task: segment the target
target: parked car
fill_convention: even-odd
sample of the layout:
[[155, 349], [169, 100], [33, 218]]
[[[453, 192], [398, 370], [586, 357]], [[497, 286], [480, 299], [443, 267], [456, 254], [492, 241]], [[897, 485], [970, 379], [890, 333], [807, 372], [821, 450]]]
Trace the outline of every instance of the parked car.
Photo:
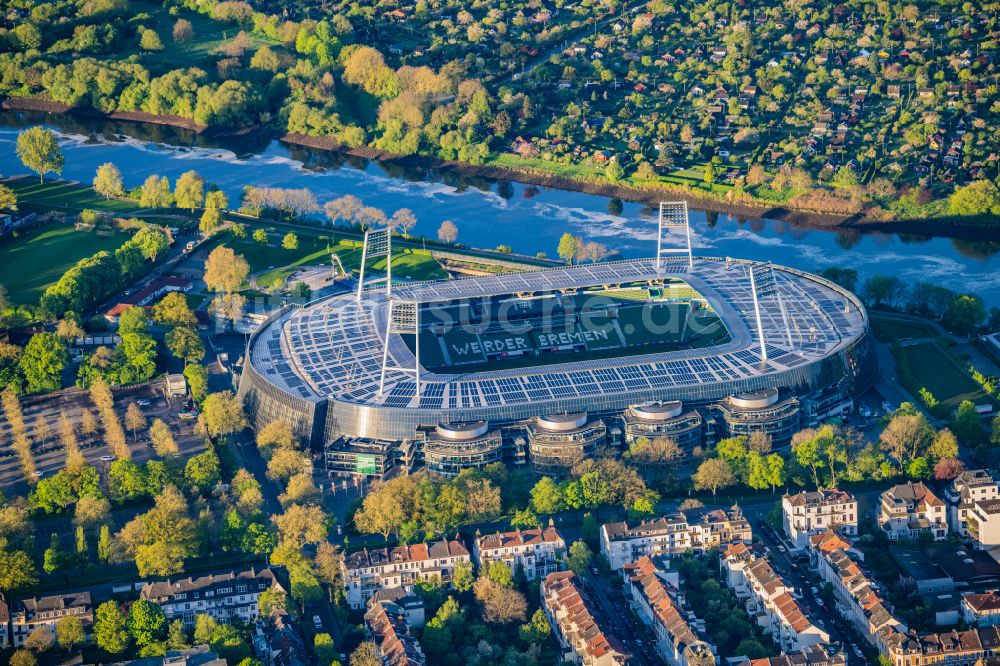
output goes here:
[[116, 457], [112, 455], [105, 455], [100, 457], [100, 460], [104, 462], [112, 462], [116, 460]]
[[144, 407], [146, 407], [150, 405], [150, 400], [146, 399], [138, 399], [136, 402], [137, 406]]
[[314, 625], [317, 630], [321, 630], [323, 627], [321, 618], [317, 615], [313, 615], [312, 619]]

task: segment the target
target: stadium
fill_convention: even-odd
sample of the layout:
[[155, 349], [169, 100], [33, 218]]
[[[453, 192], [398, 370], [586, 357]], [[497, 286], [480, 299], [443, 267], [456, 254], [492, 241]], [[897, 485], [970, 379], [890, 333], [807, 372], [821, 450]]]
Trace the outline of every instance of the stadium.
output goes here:
[[[638, 437], [672, 437], [686, 452], [726, 436], [762, 431], [771, 435], [776, 446], [786, 445], [796, 430], [851, 411], [853, 398], [873, 382], [876, 366], [865, 309], [853, 294], [826, 280], [799, 270], [734, 259], [692, 256], [689, 242], [665, 248], [673, 224], [687, 231], [686, 206], [661, 217], [657, 257], [531, 270], [423, 283], [393, 283], [390, 274], [374, 287], [365, 284], [364, 259], [357, 291], [328, 296], [300, 308], [286, 307], [271, 315], [249, 339], [239, 390], [258, 428], [275, 419], [288, 419], [315, 450], [325, 450], [330, 472], [381, 476], [397, 465], [423, 464], [445, 475], [500, 460], [555, 473], [603, 447], [626, 446]], [[368, 232], [366, 257], [391, 254], [389, 233]]]

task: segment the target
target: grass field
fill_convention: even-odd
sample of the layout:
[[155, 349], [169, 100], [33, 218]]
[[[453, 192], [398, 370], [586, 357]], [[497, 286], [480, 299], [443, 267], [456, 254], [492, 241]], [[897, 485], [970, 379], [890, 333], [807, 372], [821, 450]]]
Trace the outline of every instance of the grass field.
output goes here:
[[112, 236], [100, 236], [94, 231], [78, 231], [71, 225], [60, 225], [52, 223], [26, 236], [0, 245], [0, 284], [4, 284], [8, 290], [11, 301], [18, 304], [35, 303], [47, 287], [55, 282], [68, 268], [81, 259], [102, 250], [114, 250], [131, 237], [127, 232], [116, 233]]
[[4, 182], [17, 193], [19, 209], [23, 211], [48, 211], [52, 210], [68, 213], [77, 213], [84, 209], [102, 211], [124, 217], [141, 211], [136, 202], [101, 197], [89, 188], [65, 183], [53, 182], [39, 183], [38, 179], [26, 177], [8, 180]]
[[884, 342], [917, 338], [934, 338], [938, 336], [936, 329], [929, 323], [900, 317], [892, 314], [871, 311], [869, 315], [873, 330], [878, 340]]
[[901, 353], [905, 354], [914, 377], [918, 385], [927, 389], [943, 404], [949, 407], [956, 407], [964, 400], [969, 400], [977, 404], [984, 401], [986, 394], [936, 343], [928, 342], [901, 348]]

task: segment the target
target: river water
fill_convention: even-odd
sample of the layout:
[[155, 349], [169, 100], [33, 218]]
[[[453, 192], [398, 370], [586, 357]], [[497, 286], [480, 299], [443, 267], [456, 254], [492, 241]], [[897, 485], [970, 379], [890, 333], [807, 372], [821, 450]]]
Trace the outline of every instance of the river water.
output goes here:
[[[7, 112], [0, 114], [0, 173], [6, 176], [27, 172], [14, 155], [17, 131], [40, 122], [59, 132], [65, 156], [64, 178], [90, 183], [99, 164], [113, 161], [121, 170], [127, 187], [137, 186], [150, 174], [166, 175], [172, 180], [190, 168], [227, 192], [231, 203], [236, 202], [244, 186], [306, 187], [313, 191], [320, 203], [350, 193], [390, 214], [398, 208], [411, 208], [418, 221], [412, 233], [434, 238], [441, 221], [452, 220], [459, 229], [459, 243], [491, 249], [502, 243], [525, 255], [543, 252], [554, 257], [559, 237], [566, 231], [602, 243], [623, 257], [650, 256], [656, 252], [656, 211], [646, 206], [580, 193], [377, 162], [288, 146], [266, 139], [213, 140], [173, 128]], [[895, 275], [910, 283], [928, 280], [955, 290], [976, 292], [991, 305], [1000, 306], [1000, 232], [996, 241], [972, 241], [849, 230], [811, 229], [776, 220], [746, 219], [691, 210], [692, 242], [696, 254], [767, 260], [813, 272], [832, 266], [856, 268], [862, 276], [878, 273]]]

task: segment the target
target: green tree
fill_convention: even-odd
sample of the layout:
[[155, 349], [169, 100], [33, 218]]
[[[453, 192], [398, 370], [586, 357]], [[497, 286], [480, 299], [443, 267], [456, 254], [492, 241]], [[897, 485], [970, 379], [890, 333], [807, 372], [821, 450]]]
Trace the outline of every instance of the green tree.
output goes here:
[[43, 568], [45, 572], [51, 574], [62, 569], [65, 563], [65, 554], [61, 551], [59, 537], [55, 532], [50, 535], [50, 546], [44, 551], [43, 560]]
[[51, 392], [59, 389], [62, 384], [61, 376], [69, 360], [69, 355], [64, 342], [53, 332], [41, 332], [33, 335], [25, 347], [20, 360], [20, 368], [26, 380], [28, 392], [34, 393]]
[[126, 622], [126, 628], [137, 646], [141, 648], [164, 639], [167, 633], [167, 621], [162, 607], [158, 604], [140, 598], [131, 605]]
[[10, 666], [37, 666], [38, 661], [35, 655], [28, 649], [18, 649], [10, 656]]
[[267, 232], [262, 228], [258, 228], [253, 231], [252, 237], [255, 242], [262, 244], [267, 244], [268, 240]]
[[283, 238], [282, 243], [282, 248], [288, 250], [293, 250], [297, 249], [299, 245], [299, 241], [297, 235], [289, 231]]
[[550, 477], [544, 476], [534, 485], [530, 492], [531, 498], [531, 506], [537, 514], [553, 514], [562, 510], [563, 506], [563, 501], [562, 492], [558, 484]]
[[148, 333], [149, 325], [149, 320], [145, 310], [141, 307], [131, 306], [123, 310], [119, 316], [118, 333], [123, 336], [131, 333], [142, 334]]
[[944, 314], [942, 320], [946, 327], [962, 335], [971, 336], [977, 333], [986, 319], [986, 309], [982, 299], [977, 296], [969, 294], [959, 294], [952, 300]]
[[965, 445], [972, 447], [980, 445], [984, 439], [985, 433], [979, 415], [976, 411], [974, 403], [965, 399], [959, 406], [952, 421], [952, 431], [959, 441]]
[[452, 583], [455, 589], [460, 592], [466, 592], [471, 589], [475, 580], [471, 563], [467, 562], [458, 562], [455, 567]]
[[247, 425], [246, 417], [241, 403], [231, 391], [210, 394], [204, 401], [202, 415], [209, 434], [216, 437], [231, 434], [243, 430]]
[[187, 381], [188, 387], [192, 397], [195, 401], [200, 403], [207, 396], [208, 380], [208, 375], [207, 370], [204, 366], [197, 364], [189, 364], [184, 369], [183, 373]]
[[1000, 216], [1000, 188], [988, 180], [976, 180], [964, 186], [957, 188], [948, 200], [948, 209], [951, 214], [957, 216], [978, 216], [991, 214]]
[[177, 326], [167, 334], [165, 341], [168, 348], [175, 357], [183, 359], [186, 364], [198, 362], [205, 356], [205, 348], [197, 332], [193, 327], [183, 326]]
[[54, 132], [41, 126], [34, 126], [20, 132], [17, 139], [16, 153], [23, 165], [40, 175], [40, 182], [44, 183], [44, 174], [51, 172], [60, 174], [64, 165], [64, 157], [61, 149], [58, 144], [58, 138]]
[[85, 642], [86, 636], [82, 621], [79, 617], [73, 616], [67, 616], [57, 621], [56, 626], [56, 641], [61, 648], [66, 651], [71, 651]]
[[93, 183], [94, 190], [107, 199], [123, 197], [125, 190], [120, 170], [111, 162], [102, 164], [98, 168]]
[[702, 462], [693, 476], [694, 486], [696, 490], [711, 490], [714, 497], [719, 489], [733, 485], [737, 481], [727, 461], [717, 458], [710, 458]]
[[576, 541], [571, 544], [568, 552], [567, 563], [568, 568], [578, 575], [582, 574], [590, 564], [593, 554], [589, 546], [584, 541]]
[[204, 193], [205, 183], [204, 179], [194, 170], [189, 170], [180, 175], [175, 184], [174, 193], [174, 197], [177, 207], [189, 210], [192, 213], [196, 207], [200, 207], [205, 196]]
[[183, 293], [179, 292], [170, 292], [153, 306], [153, 319], [158, 323], [168, 327], [187, 326], [197, 326], [197, 320]]
[[579, 251], [581, 246], [581, 240], [569, 233], [564, 233], [561, 237], [557, 249], [558, 256], [568, 263], [572, 263]]
[[159, 36], [155, 30], [147, 28], [142, 31], [139, 44], [141, 49], [145, 51], [162, 51], [164, 48], [163, 44]]
[[540, 527], [540, 522], [538, 516], [529, 508], [519, 510], [515, 511], [515, 515], [511, 520], [511, 526], [520, 529], [534, 529]]
[[703, 180], [706, 186], [706, 189], [710, 189], [713, 187], [716, 178], [715, 173], [715, 166], [713, 161], [708, 161], [703, 170]]
[[98, 647], [111, 654], [121, 654], [126, 650], [129, 644], [129, 633], [126, 627], [126, 617], [116, 601], [107, 601], [96, 608], [93, 630], [93, 639]]
[[624, 169], [617, 158], [616, 156], [610, 160], [605, 168], [605, 175], [611, 182], [616, 183], [620, 182], [624, 176]]
[[204, 493], [210, 491], [219, 481], [221, 477], [219, 459], [214, 450], [210, 448], [204, 452], [189, 459], [185, 467], [185, 478], [190, 485], [197, 488]]

